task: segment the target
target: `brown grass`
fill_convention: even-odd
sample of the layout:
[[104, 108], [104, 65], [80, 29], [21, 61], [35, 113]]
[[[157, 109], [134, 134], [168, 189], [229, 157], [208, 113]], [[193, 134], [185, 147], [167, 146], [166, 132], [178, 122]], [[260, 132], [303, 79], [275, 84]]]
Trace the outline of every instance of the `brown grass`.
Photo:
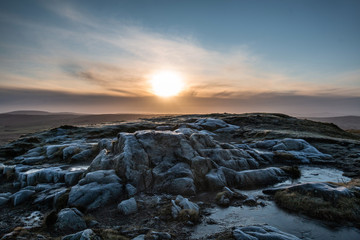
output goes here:
[[321, 198], [311, 196], [311, 195], [302, 194], [295, 192], [290, 192], [286, 190], [278, 191], [275, 195], [275, 202], [281, 207], [290, 210], [302, 213], [319, 219], [339, 222], [343, 221], [347, 221], [360, 225], [360, 199], [355, 197], [349, 198], [340, 197], [337, 202], [333, 204]]

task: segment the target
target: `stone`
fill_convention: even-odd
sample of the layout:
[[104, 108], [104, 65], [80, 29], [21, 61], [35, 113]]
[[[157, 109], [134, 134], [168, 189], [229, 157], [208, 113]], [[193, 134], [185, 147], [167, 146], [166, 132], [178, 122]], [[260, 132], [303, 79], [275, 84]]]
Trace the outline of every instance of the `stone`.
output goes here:
[[149, 233], [151, 239], [157, 239], [161, 240], [159, 239], [164, 240], [171, 239], [171, 234], [170, 234], [166, 232], [161, 232], [151, 231], [150, 234]]
[[254, 197], [251, 197], [247, 198], [247, 199], [243, 201], [243, 204], [248, 206], [253, 207], [258, 205], [258, 203]]
[[226, 186], [230, 187], [241, 188], [252, 188], [264, 186], [269, 185], [280, 182], [288, 178], [287, 174], [280, 168], [272, 167], [261, 169], [250, 170], [240, 171], [235, 171], [231, 169], [223, 167], [220, 167], [209, 172], [206, 176], [208, 182], [208, 186], [215, 190], [220, 189]]
[[98, 146], [99, 150], [101, 150], [105, 149], [109, 151], [113, 150], [112, 149], [112, 139], [102, 139], [98, 142]]
[[72, 156], [70, 161], [71, 163], [82, 162], [88, 162], [93, 159], [92, 158], [93, 154], [94, 156], [95, 150], [91, 149], [86, 149]]
[[62, 159], [63, 152], [62, 150], [68, 145], [51, 145], [46, 147], [46, 155], [48, 159], [53, 159], [58, 158]]
[[96, 235], [93, 231], [92, 229], [85, 229], [85, 230], [78, 232], [77, 233], [68, 235], [63, 237], [62, 240], [100, 240], [101, 238]]
[[79, 170], [77, 171], [72, 171], [65, 173], [64, 177], [65, 183], [68, 186], [72, 186], [78, 183], [79, 180], [82, 175], [83, 175], [84, 171], [83, 170]]
[[[323, 154], [310, 144], [304, 140], [300, 139], [285, 138], [278, 140], [267, 140], [261, 141], [251, 144], [251, 146], [260, 149], [275, 152], [274, 159], [275, 161], [283, 163], [291, 163], [298, 162], [302, 163], [319, 162], [321, 163], [332, 160], [332, 156], [327, 154]], [[271, 157], [271, 155], [264, 156], [267, 158]]]
[[136, 196], [137, 190], [134, 186], [130, 184], [126, 184], [125, 189], [126, 189], [126, 193], [127, 193], [129, 197], [133, 197], [135, 194]]
[[239, 227], [234, 229], [233, 232], [233, 236], [235, 240], [264, 240], [268, 239], [285, 240], [301, 240], [295, 236], [281, 231], [274, 227], [266, 225], [261, 226], [261, 225], [257, 226], [256, 224], [255, 226]]
[[77, 231], [82, 230], [86, 228], [86, 224], [83, 218], [83, 214], [75, 208], [66, 208], [61, 210], [58, 214], [57, 219], [55, 225], [55, 229], [62, 232], [66, 232]]
[[233, 127], [238, 128], [240, 127], [228, 124], [222, 120], [218, 119], [208, 118], [201, 118], [203, 119], [199, 119], [194, 123], [197, 125], [207, 130], [213, 131], [214, 130], [221, 128], [225, 128], [231, 126], [235, 126]]
[[118, 183], [122, 182], [121, 181], [121, 179], [116, 175], [115, 170], [97, 170], [99, 171], [95, 171], [87, 173], [84, 178], [83, 178], [79, 181], [79, 185], [83, 185], [94, 182], [101, 184]]
[[20, 190], [12, 195], [11, 198], [14, 206], [16, 206], [27, 201], [28, 200], [35, 194], [35, 191], [33, 190]]
[[130, 198], [130, 199], [122, 201], [123, 202], [119, 203], [117, 207], [120, 212], [125, 215], [129, 215], [137, 212], [137, 204], [135, 198]]
[[180, 195], [179, 194], [176, 198], [175, 202], [183, 209], [187, 209], [197, 211], [195, 212], [199, 212], [199, 206], [195, 203], [194, 203]]
[[106, 205], [107, 204], [118, 199], [122, 195], [123, 191], [122, 188], [122, 184], [118, 183], [100, 184], [96, 182], [92, 182], [84, 185], [76, 185], [72, 187], [69, 194], [68, 205], [76, 207], [81, 207], [88, 210], [94, 210]]
[[62, 156], [63, 154], [63, 160], [67, 160], [71, 158], [74, 155], [80, 152], [81, 150], [81, 146], [75, 145], [71, 145], [69, 146], [64, 148], [63, 151]]

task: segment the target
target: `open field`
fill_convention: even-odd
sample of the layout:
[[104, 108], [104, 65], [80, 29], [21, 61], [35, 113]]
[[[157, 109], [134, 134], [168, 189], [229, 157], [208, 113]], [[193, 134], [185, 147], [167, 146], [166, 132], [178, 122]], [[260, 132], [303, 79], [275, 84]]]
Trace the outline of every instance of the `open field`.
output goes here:
[[125, 121], [134, 120], [145, 117], [155, 116], [156, 115], [134, 114], [108, 114], [88, 115], [84, 115], [64, 113], [52, 113], [29, 111], [30, 112], [23, 111], [19, 112], [0, 114], [0, 145], [4, 144], [10, 141], [15, 140], [22, 135], [36, 132], [58, 127], [62, 125], [89, 125]]
[[[0, 145], [4, 144], [10, 141], [15, 140], [22, 135], [46, 130], [64, 125], [73, 125], [77, 126], [86, 125], [91, 125], [107, 123], [113, 123], [134, 120], [141, 118], [145, 118], [159, 116], [155, 114], [85, 114], [87, 115], [72, 113], [53, 113], [38, 111], [17, 111], [15, 112], [0, 114]], [[315, 121], [333, 123], [343, 129], [356, 134], [360, 134], [360, 117], [356, 116], [346, 116], [342, 117], [337, 117], [321, 118], [311, 117], [305, 118]]]

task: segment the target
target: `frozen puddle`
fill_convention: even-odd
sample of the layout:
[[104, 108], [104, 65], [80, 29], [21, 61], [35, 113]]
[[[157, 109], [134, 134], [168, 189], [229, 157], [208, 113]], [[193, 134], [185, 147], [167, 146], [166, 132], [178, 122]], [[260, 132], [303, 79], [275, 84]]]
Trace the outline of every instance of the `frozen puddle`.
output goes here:
[[[302, 215], [287, 212], [277, 207], [275, 203], [271, 201], [265, 201], [267, 205], [264, 207], [259, 206], [255, 207], [233, 207], [223, 208], [217, 207], [212, 210], [212, 214], [206, 218], [203, 222], [195, 227], [192, 236], [193, 239], [201, 238], [206, 239], [205, 236], [210, 235], [237, 226], [245, 226], [257, 224], [267, 224], [277, 228], [283, 231], [294, 235], [302, 239], [339, 239], [356, 240], [360, 239], [360, 230], [354, 227], [345, 227], [334, 224], [312, 219]], [[288, 185], [315, 181], [320, 182], [328, 181], [335, 182], [347, 182], [351, 178], [343, 177], [341, 171], [330, 168], [304, 166], [300, 168], [302, 172], [302, 177], [295, 181], [287, 181], [277, 185]], [[262, 189], [242, 192], [250, 196], [262, 195]], [[205, 222], [209, 217], [218, 223], [211, 226]]]

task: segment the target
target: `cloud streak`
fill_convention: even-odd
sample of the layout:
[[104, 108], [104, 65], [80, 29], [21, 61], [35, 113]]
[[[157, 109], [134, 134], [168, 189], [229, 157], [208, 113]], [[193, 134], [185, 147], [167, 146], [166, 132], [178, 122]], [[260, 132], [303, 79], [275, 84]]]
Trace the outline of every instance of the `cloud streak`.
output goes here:
[[[288, 72], [277, 69], [260, 57], [254, 54], [248, 46], [231, 46], [224, 50], [215, 50], [201, 44], [192, 36], [171, 35], [152, 31], [141, 26], [108, 19], [99, 19], [65, 2], [45, 2], [45, 7], [51, 12], [57, 15], [63, 21], [58, 25], [41, 22], [33, 22], [18, 16], [8, 15], [1, 17], [0, 22], [26, 29], [25, 33], [37, 44], [26, 46], [5, 46], [11, 48], [11, 54], [0, 56], [0, 88], [9, 92], [2, 91], [1, 102], [2, 109], [23, 105], [42, 106], [46, 98], [47, 107], [51, 103], [59, 107], [62, 103], [68, 107], [73, 100], [76, 106], [96, 106], [97, 112], [106, 109], [112, 112], [149, 112], [156, 102], [160, 107], [153, 110], [157, 112], [174, 110], [174, 104], [170, 107], [153, 97], [150, 88], [149, 78], [154, 72], [165, 69], [175, 70], [182, 74], [186, 82], [186, 88], [180, 97], [182, 104], [178, 101], [177, 110], [184, 112], [211, 111], [252, 111], [267, 111], [267, 108], [259, 108], [261, 104], [275, 111], [290, 103], [297, 105], [300, 109], [313, 105], [315, 101], [319, 102], [317, 110], [323, 112], [320, 106], [337, 106], [337, 100], [349, 103], [350, 107], [340, 106], [346, 110], [354, 109], [353, 103], [360, 97], [360, 70], [341, 74], [328, 79], [309, 78], [308, 74], [294, 76]], [[203, 105], [203, 101], [211, 102], [213, 108]], [[112, 102], [122, 107], [117, 111]], [[172, 105], [176, 102], [168, 100]], [[223, 108], [229, 105], [233, 108]], [[288, 105], [285, 110], [290, 111]], [[325, 105], [325, 100], [330, 102]], [[190, 101], [194, 101], [193, 107]]]
[[314, 96], [272, 93], [270, 92], [261, 94], [248, 92], [243, 94], [241, 98], [235, 97], [221, 98], [189, 96], [177, 97], [167, 101], [156, 97], [128, 97], [105, 94], [81, 94], [55, 91], [30, 89], [0, 89], [0, 108], [2, 112], [11, 111], [15, 109], [41, 109], [49, 111], [68, 111], [84, 113], [193, 113], [226, 112], [280, 112], [297, 116], [328, 116], [353, 115], [360, 115], [360, 97], [318, 96]]

